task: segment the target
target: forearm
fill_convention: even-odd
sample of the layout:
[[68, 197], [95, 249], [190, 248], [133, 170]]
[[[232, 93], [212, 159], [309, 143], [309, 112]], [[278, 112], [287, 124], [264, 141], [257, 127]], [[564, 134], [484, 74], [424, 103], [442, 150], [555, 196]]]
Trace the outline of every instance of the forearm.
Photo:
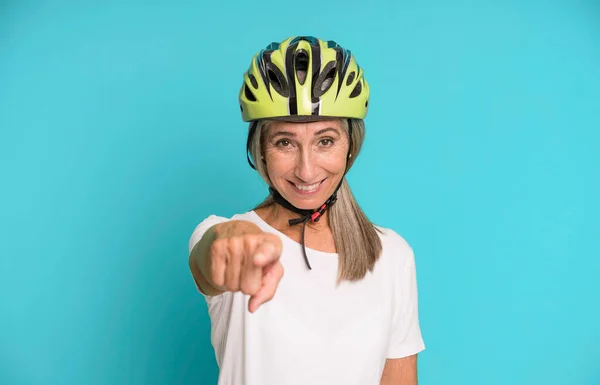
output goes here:
[[216, 238], [215, 229], [216, 225], [207, 230], [199, 242], [195, 245], [190, 254], [189, 259], [189, 267], [195, 281], [200, 291], [206, 295], [215, 296], [223, 293], [223, 291], [218, 290], [210, 278], [210, 252], [212, 244]]
[[380, 383], [380, 385], [418, 385], [417, 372], [417, 355], [416, 355], [406, 357], [397, 359], [387, 359], [385, 364]]

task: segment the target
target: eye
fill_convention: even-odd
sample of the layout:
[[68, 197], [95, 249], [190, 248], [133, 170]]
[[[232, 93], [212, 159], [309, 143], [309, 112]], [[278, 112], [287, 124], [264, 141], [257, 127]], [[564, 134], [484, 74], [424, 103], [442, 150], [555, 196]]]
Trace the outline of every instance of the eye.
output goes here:
[[334, 142], [333, 139], [330, 138], [320, 139], [320, 144], [326, 147], [332, 146]]
[[291, 144], [289, 140], [285, 139], [283, 139], [278, 141], [277, 141], [275, 145], [278, 147], [289, 147], [290, 143]]

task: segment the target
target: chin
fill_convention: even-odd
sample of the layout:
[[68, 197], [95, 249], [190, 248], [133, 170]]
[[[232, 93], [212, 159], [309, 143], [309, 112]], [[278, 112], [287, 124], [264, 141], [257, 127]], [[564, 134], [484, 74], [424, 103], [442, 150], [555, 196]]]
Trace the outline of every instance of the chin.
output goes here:
[[306, 200], [292, 199], [288, 199], [288, 200], [291, 204], [299, 209], [304, 210], [315, 210], [319, 208], [328, 198], [324, 198], [323, 200]]

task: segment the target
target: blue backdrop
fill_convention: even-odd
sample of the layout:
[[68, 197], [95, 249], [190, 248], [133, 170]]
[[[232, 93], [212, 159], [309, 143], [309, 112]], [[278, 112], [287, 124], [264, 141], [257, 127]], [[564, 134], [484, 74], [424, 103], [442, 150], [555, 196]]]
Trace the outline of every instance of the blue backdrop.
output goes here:
[[205, 303], [195, 290], [187, 268], [187, 242], [195, 225], [209, 214], [229, 215], [249, 209], [267, 194], [266, 187], [246, 162], [244, 150], [247, 126], [241, 121], [236, 95], [252, 55], [269, 43], [300, 33], [335, 40], [355, 53], [372, 87], [366, 147], [348, 177], [359, 202], [373, 221], [399, 231], [415, 248], [419, 283], [421, 324], [427, 347], [419, 359], [421, 385], [600, 385], [600, 154], [600, 4], [596, 1], [405, 1], [324, 1], [306, 4], [184, 1], [138, 2], [123, 0], [108, 2], [4, 2], [0, 7], [0, 219], [0, 384], [145, 384], [216, 384], [217, 373]]

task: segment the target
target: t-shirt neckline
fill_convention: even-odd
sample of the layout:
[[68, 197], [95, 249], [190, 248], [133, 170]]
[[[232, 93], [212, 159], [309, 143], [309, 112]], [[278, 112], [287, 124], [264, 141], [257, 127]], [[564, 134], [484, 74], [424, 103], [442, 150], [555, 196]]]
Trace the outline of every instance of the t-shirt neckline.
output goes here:
[[[257, 214], [255, 210], [252, 210], [248, 212], [264, 225], [287, 241], [292, 243], [297, 246], [301, 247], [302, 245], [277, 229], [273, 227]], [[338, 254], [336, 253], [327, 252], [314, 249], [305, 246], [307, 252], [316, 253], [327, 256], [334, 257], [338, 257]]]

